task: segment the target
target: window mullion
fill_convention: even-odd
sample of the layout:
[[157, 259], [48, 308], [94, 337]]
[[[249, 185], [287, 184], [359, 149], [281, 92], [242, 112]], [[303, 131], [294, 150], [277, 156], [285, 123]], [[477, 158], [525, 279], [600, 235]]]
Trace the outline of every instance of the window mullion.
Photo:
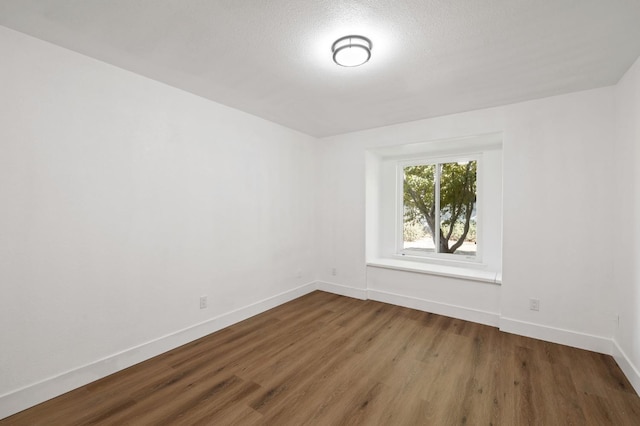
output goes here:
[[437, 163], [435, 169], [436, 174], [435, 177], [435, 216], [434, 220], [435, 224], [433, 232], [435, 233], [435, 240], [434, 238], [435, 246], [435, 253], [440, 253], [440, 186], [441, 168], [441, 164]]

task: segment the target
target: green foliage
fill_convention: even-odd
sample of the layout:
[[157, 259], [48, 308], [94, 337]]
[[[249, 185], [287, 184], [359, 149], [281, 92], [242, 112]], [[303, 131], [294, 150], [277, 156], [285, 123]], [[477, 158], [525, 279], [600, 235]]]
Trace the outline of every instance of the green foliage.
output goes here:
[[423, 225], [418, 222], [414, 221], [405, 221], [403, 228], [403, 233], [404, 241], [412, 242], [421, 239], [426, 236], [426, 232]]
[[470, 223], [469, 229], [465, 238], [464, 233], [464, 224], [460, 222], [454, 223], [453, 231], [451, 237], [451, 241], [457, 241], [461, 239], [461, 237], [465, 241], [472, 242], [476, 242], [476, 222], [472, 219]]
[[[475, 160], [464, 163], [450, 163], [410, 166], [404, 168], [404, 202], [405, 222], [419, 222], [426, 223], [435, 239], [436, 231], [440, 236], [440, 246], [437, 252], [446, 253], [454, 253], [466, 239], [475, 240], [476, 224], [472, 218], [476, 201], [477, 179], [477, 164]], [[436, 223], [436, 167], [440, 167], [440, 223]]]

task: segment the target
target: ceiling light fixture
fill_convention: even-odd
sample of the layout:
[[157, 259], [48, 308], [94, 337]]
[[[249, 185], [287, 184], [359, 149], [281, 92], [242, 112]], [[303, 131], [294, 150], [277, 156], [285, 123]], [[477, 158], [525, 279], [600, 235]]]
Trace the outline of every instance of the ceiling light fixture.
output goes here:
[[372, 42], [368, 38], [357, 35], [348, 35], [340, 38], [333, 43], [332, 48], [334, 62], [339, 65], [345, 67], [354, 67], [359, 66], [369, 61], [371, 56]]

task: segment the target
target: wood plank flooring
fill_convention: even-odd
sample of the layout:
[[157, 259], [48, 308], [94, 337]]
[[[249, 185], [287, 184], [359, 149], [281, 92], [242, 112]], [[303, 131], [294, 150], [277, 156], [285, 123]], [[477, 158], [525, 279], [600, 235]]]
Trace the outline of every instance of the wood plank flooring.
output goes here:
[[222, 425], [640, 425], [640, 400], [612, 357], [504, 333], [487, 326], [372, 301], [363, 301], [316, 291], [308, 295], [0, 421], [0, 425], [156, 425], [161, 424]]

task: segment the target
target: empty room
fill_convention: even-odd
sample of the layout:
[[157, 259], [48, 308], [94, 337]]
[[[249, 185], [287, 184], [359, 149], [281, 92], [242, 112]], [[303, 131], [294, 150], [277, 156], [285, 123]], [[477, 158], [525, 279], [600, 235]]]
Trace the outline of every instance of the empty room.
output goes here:
[[342, 425], [640, 425], [640, 1], [634, 0], [315, 0], [0, 0], [0, 425]]

